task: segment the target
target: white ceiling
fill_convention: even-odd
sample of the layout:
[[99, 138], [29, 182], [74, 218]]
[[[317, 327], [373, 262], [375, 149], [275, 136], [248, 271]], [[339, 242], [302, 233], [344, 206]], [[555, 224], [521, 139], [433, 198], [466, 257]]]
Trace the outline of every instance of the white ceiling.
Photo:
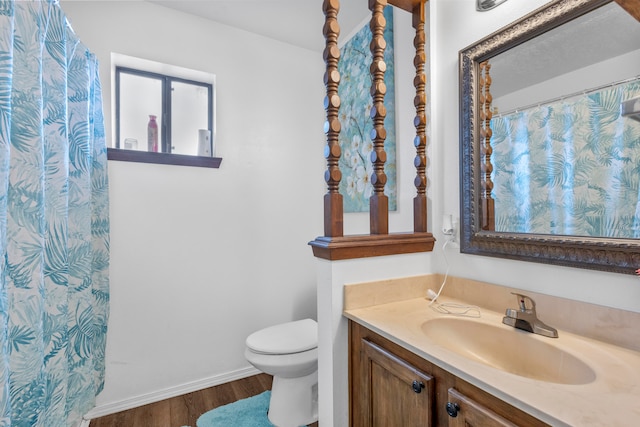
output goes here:
[[[554, 31], [535, 39], [536, 43], [527, 43], [526, 48], [513, 49], [494, 58], [492, 71], [494, 82], [500, 81], [506, 93], [516, 90], [522, 85], [529, 85], [564, 73], [571, 70], [640, 48], [640, 25], [617, 5], [613, 3], [602, 9], [607, 13], [599, 11], [565, 26], [570, 30], [559, 32]], [[255, 33], [304, 48], [320, 52], [324, 49], [322, 0], [143, 0], [159, 5]], [[338, 17], [341, 29], [340, 40], [348, 39], [356, 29], [360, 28], [370, 16], [366, 0], [342, 0]], [[493, 96], [498, 96], [499, 87], [492, 87], [497, 91]], [[501, 62], [510, 66], [497, 66]]]
[[[324, 38], [322, 34], [324, 19], [321, 0], [145, 0], [165, 7], [197, 16], [255, 33], [287, 43], [320, 52], [324, 49]], [[341, 31], [341, 36], [347, 36], [369, 17], [366, 0], [343, 0], [340, 7], [339, 20]]]

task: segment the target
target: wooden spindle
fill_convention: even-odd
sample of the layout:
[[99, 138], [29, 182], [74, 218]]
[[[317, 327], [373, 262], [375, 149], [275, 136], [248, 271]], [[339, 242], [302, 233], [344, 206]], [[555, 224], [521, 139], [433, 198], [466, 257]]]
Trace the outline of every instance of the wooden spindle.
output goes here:
[[417, 195], [414, 199], [414, 232], [427, 232], [427, 206], [426, 189], [427, 185], [426, 170], [427, 161], [426, 156], [426, 95], [425, 91], [426, 83], [426, 76], [424, 72], [426, 57], [424, 49], [426, 40], [426, 36], [424, 30], [425, 21], [424, 10], [424, 3], [420, 2], [414, 6], [413, 13], [413, 26], [415, 30], [415, 36], [413, 41], [415, 50], [414, 63], [416, 74], [414, 80], [414, 86], [416, 90], [416, 94], [414, 100], [414, 104], [416, 111], [416, 115], [414, 119], [414, 125], [416, 129], [416, 135], [414, 139], [414, 145], [416, 149], [416, 156], [414, 159], [414, 165], [416, 169], [416, 175], [414, 182], [417, 191]]
[[326, 90], [326, 96], [324, 100], [324, 106], [326, 113], [326, 121], [324, 126], [327, 142], [324, 153], [327, 163], [327, 169], [324, 177], [329, 191], [324, 195], [324, 235], [328, 237], [338, 237], [343, 236], [343, 199], [339, 191], [339, 186], [341, 179], [341, 172], [339, 166], [339, 161], [341, 154], [341, 149], [338, 140], [341, 126], [338, 115], [340, 104], [338, 89], [340, 78], [338, 67], [340, 52], [337, 44], [340, 29], [337, 19], [340, 4], [338, 0], [323, 0], [323, 11], [325, 15], [325, 21], [323, 32], [326, 42], [323, 56], [326, 67], [324, 78]]
[[369, 8], [372, 13], [370, 24], [372, 39], [370, 46], [372, 61], [370, 68], [372, 83], [370, 92], [372, 97], [372, 107], [370, 115], [373, 122], [373, 128], [371, 132], [373, 147], [371, 158], [373, 169], [371, 180], [373, 187], [373, 193], [370, 199], [370, 234], [388, 234], [388, 198], [384, 193], [387, 177], [384, 170], [387, 155], [384, 146], [386, 135], [386, 130], [384, 126], [384, 122], [386, 115], [386, 108], [384, 104], [384, 98], [387, 90], [384, 80], [386, 65], [384, 58], [384, 53], [386, 46], [384, 35], [386, 20], [383, 14], [384, 9], [387, 4], [387, 0], [369, 0]]
[[481, 165], [482, 205], [482, 229], [491, 231], [495, 230], [495, 212], [494, 201], [492, 197], [493, 184], [491, 176], [493, 170], [493, 166], [491, 161], [492, 149], [491, 142], [492, 132], [491, 128], [492, 110], [492, 97], [490, 89], [492, 81], [490, 74], [491, 64], [487, 61], [480, 63], [480, 82], [479, 82], [481, 97], [481, 130], [480, 134], [481, 138], [481, 154], [483, 161]]
[[[374, 147], [371, 157], [373, 168], [371, 179], [374, 191], [370, 201], [370, 235], [343, 236], [343, 206], [339, 188], [341, 175], [338, 164], [341, 154], [338, 138], [340, 127], [338, 112], [340, 101], [337, 93], [340, 77], [337, 68], [340, 54], [337, 45], [339, 30], [337, 19], [339, 0], [324, 0], [325, 25], [323, 31], [326, 41], [324, 57], [326, 67], [325, 80], [327, 94], [324, 102], [326, 113], [325, 131], [327, 138], [325, 153], [328, 168], [324, 175], [329, 189], [324, 200], [324, 221], [325, 235], [317, 238], [309, 243], [316, 257], [328, 260], [341, 260], [432, 251], [435, 241], [432, 234], [426, 231], [427, 215], [425, 170], [427, 161], [425, 152], [426, 142], [425, 90], [426, 80], [423, 70], [425, 62], [424, 7], [426, 0], [368, 0], [372, 16], [370, 26], [373, 38], [370, 47], [373, 59], [370, 69], [372, 77], [371, 95], [373, 102], [371, 114], [373, 130], [370, 136]], [[383, 34], [386, 24], [383, 11], [388, 2], [392, 5], [413, 14], [413, 24], [417, 31], [415, 42], [416, 52], [416, 77], [414, 83], [417, 93], [414, 101], [417, 112], [415, 122], [417, 136], [415, 142], [417, 153], [416, 159], [418, 195], [414, 201], [414, 232], [389, 234], [388, 229], [388, 197], [383, 193], [387, 179], [384, 169], [387, 157], [384, 147], [386, 132], [384, 125], [386, 114], [384, 99], [387, 89], [384, 82], [386, 67], [384, 56], [386, 45]]]

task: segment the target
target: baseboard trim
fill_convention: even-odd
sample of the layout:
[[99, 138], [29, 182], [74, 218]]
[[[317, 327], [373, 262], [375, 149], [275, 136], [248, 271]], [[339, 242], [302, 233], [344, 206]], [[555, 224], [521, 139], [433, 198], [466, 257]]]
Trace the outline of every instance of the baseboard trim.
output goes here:
[[[95, 407], [84, 416], [81, 427], [88, 427], [88, 421], [92, 419], [108, 415], [178, 396], [211, 387], [244, 378], [261, 373], [253, 367], [245, 368], [191, 382], [186, 383], [154, 392]], [[86, 426], [83, 421], [87, 421]]]

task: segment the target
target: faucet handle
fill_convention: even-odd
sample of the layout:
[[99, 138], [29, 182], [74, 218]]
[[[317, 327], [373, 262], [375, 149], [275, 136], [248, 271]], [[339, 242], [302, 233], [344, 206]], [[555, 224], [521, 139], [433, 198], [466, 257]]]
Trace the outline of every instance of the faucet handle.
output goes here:
[[535, 313], [536, 309], [536, 305], [534, 300], [528, 296], [519, 293], [513, 292], [511, 293], [516, 296], [518, 300], [518, 303], [520, 311], [524, 312], [526, 311], [530, 311]]

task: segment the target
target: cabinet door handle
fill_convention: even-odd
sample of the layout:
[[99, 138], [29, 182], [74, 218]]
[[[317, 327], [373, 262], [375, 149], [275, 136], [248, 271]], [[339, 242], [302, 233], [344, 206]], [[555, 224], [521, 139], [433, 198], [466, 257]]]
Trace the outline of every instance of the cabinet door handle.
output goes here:
[[454, 418], [458, 416], [458, 411], [460, 411], [460, 407], [458, 403], [452, 402], [447, 402], [446, 406], [446, 410], [449, 416]]
[[423, 382], [416, 380], [414, 380], [412, 384], [413, 391], [416, 393], [421, 393], [422, 390], [425, 386]]

